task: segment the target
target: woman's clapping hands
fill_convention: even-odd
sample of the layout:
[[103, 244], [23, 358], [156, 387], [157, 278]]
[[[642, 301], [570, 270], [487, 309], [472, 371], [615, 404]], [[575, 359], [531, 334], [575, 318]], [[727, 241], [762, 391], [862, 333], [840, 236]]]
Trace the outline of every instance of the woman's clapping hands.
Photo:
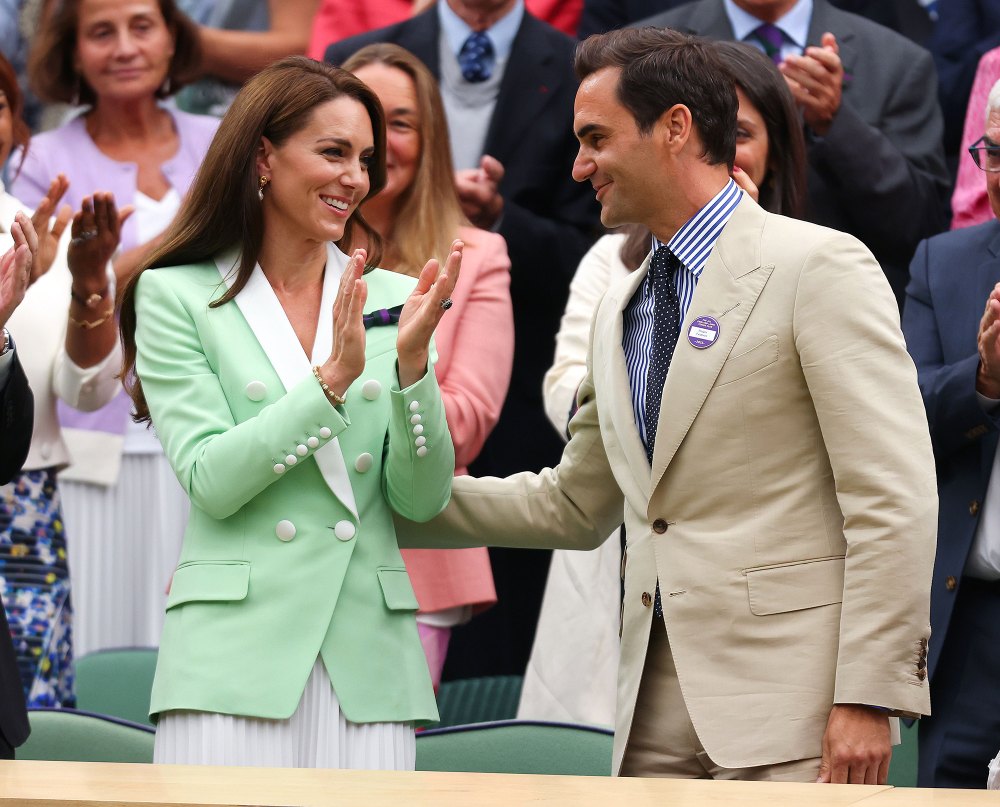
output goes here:
[[422, 378], [427, 368], [430, 340], [437, 325], [447, 308], [441, 304], [447, 300], [450, 308], [450, 298], [459, 277], [464, 245], [459, 239], [452, 243], [450, 252], [443, 267], [434, 259], [428, 261], [421, 272], [416, 286], [403, 307], [398, 325], [397, 350], [399, 365], [399, 379], [401, 387], [405, 388]]

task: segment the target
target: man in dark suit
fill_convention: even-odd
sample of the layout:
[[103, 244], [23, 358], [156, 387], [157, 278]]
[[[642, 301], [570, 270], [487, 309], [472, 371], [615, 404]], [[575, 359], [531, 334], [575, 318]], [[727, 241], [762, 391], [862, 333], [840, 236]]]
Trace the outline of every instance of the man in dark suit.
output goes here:
[[[33, 397], [10, 335], [5, 326], [10, 316], [22, 300], [29, 281], [31, 264], [37, 241], [29, 220], [20, 212], [10, 232], [16, 244], [0, 258], [0, 485], [8, 484], [20, 469], [28, 454], [33, 428]], [[13, 759], [15, 748], [24, 742], [30, 732], [25, 707], [24, 694], [4, 609], [0, 606], [0, 758]]]
[[[440, 0], [432, 9], [404, 22], [335, 43], [326, 50], [326, 61], [339, 65], [362, 46], [377, 42], [394, 42], [420, 58], [440, 81], [456, 162], [456, 185], [466, 214], [474, 225], [499, 232], [506, 239], [512, 264], [511, 287], [515, 328], [515, 351], [511, 386], [499, 421], [470, 470], [471, 474], [504, 476], [521, 471], [535, 471], [558, 463], [564, 443], [545, 417], [541, 382], [553, 359], [555, 337], [577, 265], [596, 235], [600, 212], [587, 188], [572, 181], [572, 165], [577, 146], [572, 130], [573, 105], [577, 84], [572, 68], [573, 40], [529, 14], [520, 0], [485, 3], [480, 0]], [[548, 552], [538, 557], [522, 550], [490, 550], [499, 604], [477, 618], [475, 631], [486, 639], [473, 650], [465, 646], [473, 638], [459, 629], [453, 639], [446, 675], [522, 674], [530, 651], [548, 564]], [[467, 44], [485, 35], [490, 54], [480, 63], [466, 59]]]
[[[902, 329], [918, 371], [937, 461], [939, 497], [939, 531], [931, 601], [931, 637], [928, 666], [932, 688], [932, 716], [919, 721], [919, 785], [956, 788], [985, 787], [988, 764], [1000, 745], [1000, 484], [998, 441], [1000, 422], [1000, 221], [993, 221], [943, 234], [921, 243], [911, 265]], [[991, 90], [985, 140], [975, 156], [984, 176], [994, 215], [1000, 218], [1000, 82]]]
[[826, 0], [813, 0], [811, 15], [800, 0], [700, 0], [648, 19], [639, 24], [664, 26], [715, 39], [738, 39], [759, 46], [778, 62], [803, 113], [807, 137], [809, 220], [855, 235], [873, 251], [901, 303], [907, 277], [907, 265], [919, 240], [944, 230], [949, 181], [942, 153], [942, 118], [937, 102], [934, 66], [929, 53], [894, 32], [834, 7]]
[[[918, 0], [832, 0], [835, 6], [866, 17], [898, 32], [919, 44], [924, 44], [930, 35], [933, 27], [931, 16]], [[631, 24], [651, 16], [683, 5], [689, 0], [584, 0], [583, 8], [578, 29], [578, 38], [582, 40], [592, 34], [601, 33]]]

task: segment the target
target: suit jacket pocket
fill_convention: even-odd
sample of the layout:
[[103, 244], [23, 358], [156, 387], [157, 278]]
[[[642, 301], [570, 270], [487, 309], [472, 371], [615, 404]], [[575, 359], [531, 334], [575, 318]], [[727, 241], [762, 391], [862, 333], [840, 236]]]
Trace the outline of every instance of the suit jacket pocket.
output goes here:
[[248, 591], [250, 571], [250, 563], [246, 561], [192, 561], [180, 565], [174, 572], [166, 607], [169, 610], [181, 604], [194, 601], [211, 602], [240, 601], [246, 598]]
[[737, 356], [730, 357], [723, 366], [717, 378], [715, 386], [721, 386], [744, 378], [768, 366], [776, 361], [778, 357], [778, 335], [771, 335], [754, 347]]
[[843, 556], [836, 556], [743, 570], [747, 580], [750, 609], [753, 614], [761, 616], [807, 609], [842, 602], [843, 594], [845, 560]]
[[417, 611], [418, 605], [406, 568], [390, 567], [377, 568], [377, 574], [382, 590], [386, 605], [391, 610]]

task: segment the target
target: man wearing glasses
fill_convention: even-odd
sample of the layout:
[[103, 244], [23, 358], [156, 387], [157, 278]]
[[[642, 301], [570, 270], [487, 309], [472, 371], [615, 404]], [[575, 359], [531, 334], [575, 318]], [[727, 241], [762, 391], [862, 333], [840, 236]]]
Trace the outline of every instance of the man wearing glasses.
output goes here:
[[967, 150], [982, 173], [995, 219], [983, 224], [946, 233], [921, 242], [911, 265], [902, 328], [917, 369], [936, 457], [940, 503], [938, 543], [931, 598], [931, 636], [928, 664], [933, 693], [932, 716], [919, 721], [919, 784], [923, 786], [984, 788], [990, 761], [1000, 746], [1000, 479], [998, 441], [1000, 422], [1000, 220], [1000, 81], [988, 94], [985, 134]]

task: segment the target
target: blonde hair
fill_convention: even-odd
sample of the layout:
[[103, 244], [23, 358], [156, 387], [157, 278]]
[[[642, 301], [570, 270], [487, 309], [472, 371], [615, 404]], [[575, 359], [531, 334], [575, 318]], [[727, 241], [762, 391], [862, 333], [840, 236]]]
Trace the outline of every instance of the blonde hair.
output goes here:
[[391, 233], [383, 233], [383, 266], [399, 272], [417, 274], [430, 256], [442, 261], [447, 257], [452, 242], [458, 235], [458, 227], [468, 223], [463, 214], [454, 184], [454, 174], [447, 123], [437, 81], [423, 63], [408, 51], [394, 44], [381, 43], [365, 46], [344, 62], [343, 68], [352, 72], [372, 64], [380, 64], [403, 71], [414, 83], [419, 118], [418, 133], [420, 145], [419, 161], [412, 184], [402, 194], [398, 203], [398, 211]]

